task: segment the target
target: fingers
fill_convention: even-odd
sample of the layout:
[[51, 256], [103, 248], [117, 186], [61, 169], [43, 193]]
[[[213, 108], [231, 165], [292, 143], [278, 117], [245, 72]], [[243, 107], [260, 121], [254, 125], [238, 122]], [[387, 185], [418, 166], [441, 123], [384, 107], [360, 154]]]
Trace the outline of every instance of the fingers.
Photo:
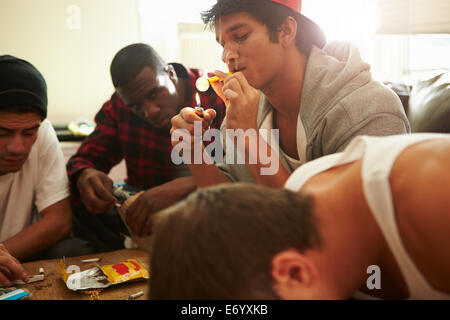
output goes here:
[[228, 101], [231, 101], [237, 99], [239, 96], [239, 94], [231, 89], [228, 89], [224, 91], [224, 95]]
[[83, 170], [77, 182], [77, 184], [81, 200], [86, 208], [93, 213], [101, 213], [105, 212], [111, 208], [117, 200], [112, 194], [112, 189], [113, 181], [103, 172], [91, 168]]
[[217, 76], [221, 79], [225, 80], [226, 79], [230, 76], [230, 74], [223, 72], [219, 70], [215, 70], [214, 73]]
[[[242, 72], [237, 72], [230, 75], [226, 75], [222, 89], [224, 97], [228, 101], [226, 113], [227, 121], [227, 128], [232, 129], [244, 129], [244, 130], [257, 127], [257, 116], [258, 112], [260, 95], [259, 91], [251, 86], [250, 85]], [[223, 76], [224, 74], [218, 72], [219, 76]]]
[[29, 277], [25, 270], [18, 260], [11, 255], [9, 253], [4, 246], [5, 245], [0, 244], [0, 282], [4, 285], [8, 285], [10, 280], [20, 279], [25, 282], [29, 281]]
[[103, 213], [111, 209], [114, 204], [117, 200], [111, 200], [107, 201], [103, 200], [107, 193], [105, 190], [99, 191], [98, 189], [102, 190], [103, 188], [97, 186], [97, 190], [91, 186], [87, 186], [81, 194], [80, 198], [84, 205], [90, 212], [95, 213]]
[[204, 119], [203, 124], [211, 124], [214, 119], [215, 119], [216, 115], [216, 111], [213, 109], [208, 109], [204, 111]]
[[241, 72], [237, 72], [230, 75], [231, 74], [226, 74], [220, 71], [216, 71], [216, 75], [220, 76], [219, 77], [224, 79], [223, 81], [223, 85], [221, 88], [223, 93], [226, 98], [225, 92], [227, 89], [231, 89], [237, 93], [238, 95], [245, 94], [249, 90], [247, 89], [252, 89], [243, 73]]
[[196, 121], [201, 121], [202, 128], [206, 128], [210, 126], [212, 122], [216, 115], [215, 111], [211, 109], [207, 109], [203, 114], [203, 118], [196, 114], [193, 108], [189, 107], [184, 107], [186, 108], [181, 109], [179, 114], [175, 116], [171, 119], [172, 127], [170, 131], [172, 135], [174, 131], [178, 129], [184, 129], [188, 131], [192, 136], [194, 133], [194, 126]]
[[145, 201], [145, 194], [143, 194], [131, 204], [126, 213], [126, 221], [132, 233], [139, 237], [142, 237], [146, 235], [150, 234], [151, 230], [147, 230], [147, 226], [148, 224], [147, 220], [149, 220], [151, 212], [151, 204]]
[[107, 176], [103, 176], [98, 180], [93, 181], [93, 185], [95, 192], [99, 198], [100, 198], [105, 202], [114, 204], [118, 200], [113, 196], [112, 191], [113, 183], [111, 179]]

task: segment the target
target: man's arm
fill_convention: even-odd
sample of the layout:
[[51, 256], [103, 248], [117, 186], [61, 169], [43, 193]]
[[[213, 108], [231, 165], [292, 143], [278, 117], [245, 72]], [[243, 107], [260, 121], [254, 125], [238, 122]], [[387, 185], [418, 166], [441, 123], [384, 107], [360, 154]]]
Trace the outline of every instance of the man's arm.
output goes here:
[[[234, 135], [239, 136], [242, 131], [245, 137], [238, 139], [238, 145], [233, 141], [229, 141], [235, 146], [235, 150], [244, 156], [246, 166], [252, 177], [256, 183], [272, 187], [282, 187], [289, 176], [289, 172], [284, 168], [279, 158], [279, 150], [273, 149], [273, 146], [279, 146], [279, 141], [271, 132], [267, 133], [267, 137], [262, 138], [261, 133], [258, 127], [257, 120], [259, 110], [260, 92], [254, 88], [250, 86], [245, 77], [240, 71], [230, 75], [216, 70], [216, 74], [224, 80], [222, 84], [214, 84], [213, 88], [224, 100], [227, 106], [227, 129], [234, 130]], [[247, 135], [255, 136], [251, 134], [255, 132], [256, 140], [247, 139]], [[254, 163], [249, 159], [256, 159]], [[271, 142], [271, 144], [267, 144], [266, 140]], [[267, 152], [260, 152], [263, 150]]]
[[47, 248], [58, 241], [69, 235], [72, 225], [72, 212], [69, 198], [65, 198], [49, 206], [40, 213], [41, 219], [7, 240], [3, 244], [11, 254], [18, 259], [23, 259], [39, 252]]
[[[205, 187], [221, 183], [230, 182], [224, 173], [219, 169], [215, 165], [209, 154], [204, 152], [205, 148], [203, 141], [198, 141], [201, 145], [200, 151], [195, 148], [195, 140], [199, 137], [194, 137], [194, 131], [195, 122], [198, 123], [201, 121], [203, 128], [202, 135], [212, 122], [216, 115], [215, 111], [211, 109], [206, 110], [203, 114], [203, 118], [201, 118], [195, 113], [193, 108], [188, 107], [181, 109], [180, 113], [171, 119], [172, 127], [170, 132], [172, 136], [172, 145], [176, 148], [181, 147], [182, 152], [190, 152], [190, 157], [189, 161], [184, 161], [190, 170], [197, 186], [201, 187]], [[195, 152], [200, 152], [201, 163], [195, 165]], [[182, 140], [175, 140], [178, 138], [182, 138]], [[182, 156], [185, 160], [186, 155]]]
[[[260, 138], [260, 134], [258, 134], [258, 146], [257, 150], [267, 150], [267, 154], [263, 155], [248, 146], [246, 148], [246, 153], [255, 152], [257, 159], [256, 164], [247, 164], [248, 169], [257, 184], [264, 185], [275, 188], [282, 188], [289, 177], [290, 173], [283, 166], [279, 158], [279, 152], [273, 150], [271, 145], [267, 144], [265, 140]], [[264, 159], [260, 158], [264, 156]]]
[[396, 160], [391, 170], [390, 181], [398, 228], [403, 241], [408, 252], [415, 263], [433, 287], [439, 290], [450, 292], [450, 234], [450, 204], [449, 189], [450, 173], [449, 169], [450, 157], [450, 140], [446, 138], [426, 141], [411, 146], [403, 151]]
[[106, 175], [113, 166], [121, 161], [123, 157], [120, 145], [120, 139], [117, 127], [117, 120], [118, 116], [117, 111], [118, 105], [122, 103], [116, 94], [111, 99], [105, 103], [95, 117], [96, 127], [90, 136], [85, 138], [75, 154], [71, 157], [67, 163], [67, 175], [68, 173], [72, 193], [77, 200], [79, 198], [86, 208], [92, 212], [101, 213], [106, 211], [113, 206], [115, 199], [111, 194], [112, 180]]
[[148, 235], [152, 232], [152, 220], [153, 214], [174, 204], [185, 197], [190, 193], [194, 191], [197, 187], [193, 177], [181, 177], [156, 187], [151, 188], [143, 193], [131, 204], [126, 213], [125, 221], [132, 232], [134, 234], [140, 237]]

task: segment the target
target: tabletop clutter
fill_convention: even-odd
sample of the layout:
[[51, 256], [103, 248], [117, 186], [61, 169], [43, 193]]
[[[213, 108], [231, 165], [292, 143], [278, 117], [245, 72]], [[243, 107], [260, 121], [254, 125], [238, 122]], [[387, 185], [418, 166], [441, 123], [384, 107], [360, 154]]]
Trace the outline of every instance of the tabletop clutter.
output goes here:
[[[83, 263], [94, 262], [95, 266], [85, 270], [81, 271], [79, 267], [75, 268], [72, 266], [66, 267], [65, 258], [60, 259], [56, 272], [60, 275], [60, 280], [65, 283], [67, 290], [78, 291], [90, 296], [90, 300], [99, 300], [101, 291], [106, 288], [120, 284], [145, 280], [149, 280], [149, 273], [141, 263], [134, 259], [128, 259], [117, 264], [100, 265], [96, 263], [101, 259], [97, 258], [82, 260]], [[25, 283], [19, 280], [11, 282], [8, 286], [0, 287], [0, 300], [16, 300], [33, 299], [32, 295], [25, 289], [15, 287], [18, 285], [23, 285], [44, 280], [44, 268], [39, 268], [39, 275], [31, 276], [29, 281]], [[129, 295], [127, 300], [134, 300], [144, 295], [143, 290]]]
[[[145, 280], [149, 279], [149, 273], [136, 259], [127, 259], [117, 264], [110, 264], [101, 266], [96, 263], [102, 259], [98, 258], [93, 258], [81, 260], [82, 263], [95, 263], [97, 266], [82, 271], [78, 268], [74, 269], [66, 267], [64, 258], [61, 258], [57, 267], [57, 271], [68, 290], [77, 291], [82, 292], [89, 295], [91, 300], [99, 300], [101, 291], [106, 288], [119, 284]], [[37, 275], [30, 276], [30, 280], [26, 283], [20, 280], [13, 281], [6, 287], [0, 287], [0, 300], [14, 300], [33, 299], [33, 295], [24, 288], [16, 288], [17, 285], [25, 285], [39, 281], [43, 281], [45, 277], [43, 268], [40, 268]], [[122, 218], [125, 221], [126, 210], [131, 204], [142, 192], [136, 192], [125, 190], [119, 185], [114, 188], [114, 194], [118, 201], [118, 210]], [[150, 253], [151, 247], [151, 236], [140, 238], [132, 235], [133, 240], [138, 246]], [[127, 299], [132, 300], [136, 299], [144, 295], [143, 290], [129, 295]]]

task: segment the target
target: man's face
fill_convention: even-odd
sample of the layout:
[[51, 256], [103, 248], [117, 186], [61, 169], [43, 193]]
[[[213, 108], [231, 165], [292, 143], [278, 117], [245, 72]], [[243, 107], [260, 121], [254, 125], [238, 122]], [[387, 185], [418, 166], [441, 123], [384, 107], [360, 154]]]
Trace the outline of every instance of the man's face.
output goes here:
[[38, 131], [41, 120], [39, 115], [33, 112], [20, 114], [19, 113], [5, 112], [1, 111], [0, 114], [0, 175], [19, 171], [28, 157], [30, 151], [38, 136]]
[[160, 129], [170, 129], [170, 119], [178, 113], [182, 103], [174, 83], [169, 75], [171, 71], [162, 71], [157, 74], [149, 67], [145, 66], [133, 80], [117, 89], [118, 94], [125, 104], [131, 107], [134, 113], [143, 118], [153, 126]]
[[281, 69], [283, 47], [280, 44], [270, 41], [268, 28], [251, 15], [245, 12], [240, 12], [228, 15], [219, 18], [215, 23], [216, 41], [223, 47], [222, 60], [228, 65], [229, 71], [234, 72], [241, 71], [244, 75], [251, 86], [262, 90], [269, 83], [275, 79], [275, 73]]

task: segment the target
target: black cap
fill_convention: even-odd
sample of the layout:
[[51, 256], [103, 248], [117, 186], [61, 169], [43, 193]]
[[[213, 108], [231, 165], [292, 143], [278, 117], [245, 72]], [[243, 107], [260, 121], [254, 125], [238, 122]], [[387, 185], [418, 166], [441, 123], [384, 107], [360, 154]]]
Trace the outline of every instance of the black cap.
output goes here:
[[45, 119], [47, 115], [47, 88], [45, 80], [42, 75], [33, 65], [26, 61], [10, 55], [2, 55], [0, 58], [0, 110], [7, 110], [10, 108], [21, 106], [27, 106], [36, 108], [36, 111]]

